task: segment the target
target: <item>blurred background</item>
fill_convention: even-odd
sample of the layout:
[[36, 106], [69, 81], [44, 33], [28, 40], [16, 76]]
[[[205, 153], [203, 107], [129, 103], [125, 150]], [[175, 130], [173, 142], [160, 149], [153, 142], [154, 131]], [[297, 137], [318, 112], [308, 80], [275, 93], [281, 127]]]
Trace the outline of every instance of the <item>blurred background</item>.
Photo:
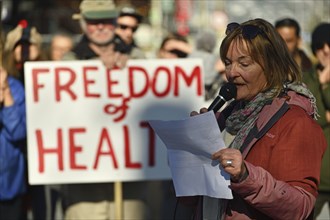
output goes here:
[[[330, 0], [220, 0], [115, 0], [116, 4], [128, 3], [132, 4], [144, 17], [143, 23], [136, 34], [136, 40], [139, 46], [149, 54], [152, 58], [152, 51], [158, 48], [162, 37], [169, 31], [175, 31], [192, 39], [200, 29], [212, 29], [218, 34], [219, 44], [223, 37], [225, 28], [228, 22], [242, 22], [246, 20], [259, 17], [267, 20], [273, 24], [276, 20], [285, 17], [291, 17], [297, 20], [301, 24], [303, 42], [309, 46], [310, 40], [310, 33], [317, 24], [322, 21], [330, 22]], [[63, 31], [68, 32], [78, 37], [80, 33], [80, 27], [76, 20], [71, 19], [72, 14], [79, 11], [80, 0], [2, 0], [2, 28], [4, 32], [14, 28], [21, 19], [26, 19], [30, 25], [36, 26], [39, 32], [43, 34], [44, 44], [48, 43], [52, 34], [58, 31]], [[306, 46], [307, 53], [311, 54], [308, 46]], [[215, 47], [215, 52], [219, 49]]]

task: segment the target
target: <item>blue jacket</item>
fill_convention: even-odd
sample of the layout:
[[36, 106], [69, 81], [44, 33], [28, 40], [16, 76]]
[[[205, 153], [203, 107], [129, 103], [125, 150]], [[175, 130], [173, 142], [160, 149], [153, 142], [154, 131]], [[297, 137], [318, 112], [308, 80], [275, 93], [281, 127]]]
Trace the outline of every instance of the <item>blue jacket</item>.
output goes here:
[[26, 133], [25, 94], [22, 84], [17, 80], [9, 76], [8, 81], [14, 101], [13, 105], [8, 107], [0, 106], [0, 201], [9, 200], [15, 198], [15, 197], [24, 193], [26, 189], [25, 166], [25, 158], [24, 153], [26, 149], [25, 143]]

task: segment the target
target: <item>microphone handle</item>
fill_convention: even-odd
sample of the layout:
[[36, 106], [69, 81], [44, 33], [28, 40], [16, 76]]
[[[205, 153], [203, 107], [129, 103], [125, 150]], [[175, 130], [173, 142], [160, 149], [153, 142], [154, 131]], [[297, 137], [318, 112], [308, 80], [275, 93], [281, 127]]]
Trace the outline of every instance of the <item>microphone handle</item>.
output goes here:
[[209, 111], [213, 110], [214, 112], [214, 113], [218, 111], [226, 102], [226, 100], [220, 95], [218, 95], [211, 104], [208, 109], [208, 111]]

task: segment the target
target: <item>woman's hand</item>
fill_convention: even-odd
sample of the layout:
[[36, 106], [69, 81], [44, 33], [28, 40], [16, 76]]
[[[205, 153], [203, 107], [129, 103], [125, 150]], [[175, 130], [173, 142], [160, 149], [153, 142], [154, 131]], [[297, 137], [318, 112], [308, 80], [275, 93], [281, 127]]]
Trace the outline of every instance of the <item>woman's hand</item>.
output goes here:
[[233, 182], [240, 182], [244, 180], [247, 177], [248, 173], [246, 168], [244, 162], [242, 155], [240, 151], [236, 149], [226, 148], [227, 149], [222, 149], [216, 152], [212, 155], [212, 160], [217, 160], [221, 163], [220, 164], [228, 174], [230, 174], [232, 183]]
[[190, 114], [190, 116], [193, 116], [201, 114], [208, 112], [207, 108], [203, 107], [204, 108], [201, 108], [199, 113], [196, 111], [192, 111]]

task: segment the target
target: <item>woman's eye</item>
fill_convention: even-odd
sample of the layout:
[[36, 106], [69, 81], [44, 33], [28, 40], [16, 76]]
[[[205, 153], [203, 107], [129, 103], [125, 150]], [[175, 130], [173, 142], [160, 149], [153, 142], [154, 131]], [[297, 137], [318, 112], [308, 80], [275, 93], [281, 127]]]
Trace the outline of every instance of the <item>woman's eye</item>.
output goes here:
[[231, 64], [230, 61], [225, 61], [224, 64], [225, 66], [229, 66]]
[[247, 63], [240, 63], [240, 65], [244, 67], [248, 67], [250, 65]]

